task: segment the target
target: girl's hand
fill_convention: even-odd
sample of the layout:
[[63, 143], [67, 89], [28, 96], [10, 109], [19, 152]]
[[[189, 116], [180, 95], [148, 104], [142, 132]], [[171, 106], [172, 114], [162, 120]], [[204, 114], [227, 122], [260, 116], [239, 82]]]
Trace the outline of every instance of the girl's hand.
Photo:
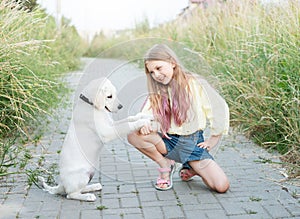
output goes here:
[[147, 125], [144, 125], [139, 131], [139, 133], [143, 135], [147, 135], [151, 133], [153, 130], [151, 124]]
[[209, 151], [218, 144], [219, 140], [221, 139], [221, 135], [213, 135], [211, 136], [205, 141], [198, 144], [197, 146], [201, 148], [207, 149]]

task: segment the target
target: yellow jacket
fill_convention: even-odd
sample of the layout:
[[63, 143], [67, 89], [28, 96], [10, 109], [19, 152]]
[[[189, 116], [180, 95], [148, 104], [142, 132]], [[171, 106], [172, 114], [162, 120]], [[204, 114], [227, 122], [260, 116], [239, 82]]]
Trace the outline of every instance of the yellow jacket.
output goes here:
[[[167, 133], [170, 134], [189, 135], [199, 130], [204, 130], [207, 125], [207, 121], [208, 119], [210, 130], [210, 135], [214, 135], [227, 134], [229, 127], [229, 109], [227, 104], [223, 98], [218, 94], [214, 88], [212, 88], [206, 80], [194, 74], [194, 78], [190, 79], [189, 84], [192, 96], [191, 106], [188, 112], [188, 120], [183, 124], [180, 127], [175, 124], [173, 118], [171, 118], [171, 126]], [[142, 110], [143, 113], [152, 114], [152, 111], [150, 107], [150, 102], [148, 98]]]

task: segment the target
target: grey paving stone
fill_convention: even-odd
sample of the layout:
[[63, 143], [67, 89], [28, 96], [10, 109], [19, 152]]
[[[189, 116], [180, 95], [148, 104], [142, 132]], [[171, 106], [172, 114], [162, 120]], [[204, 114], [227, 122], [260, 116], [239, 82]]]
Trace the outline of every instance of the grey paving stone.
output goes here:
[[232, 215], [228, 216], [228, 219], [263, 219], [265, 218], [258, 215], [252, 214], [243, 214], [241, 215]]
[[133, 208], [129, 207], [131, 208], [125, 208], [111, 209], [109, 208], [101, 211], [103, 216], [114, 215], [124, 215], [122, 216], [128, 215], [135, 214], [137, 215], [142, 214], [142, 209], [140, 208]]
[[[62, 204], [62, 200], [60, 200], [48, 199], [47, 202], [44, 198], [43, 201], [41, 203], [41, 211], [48, 211], [60, 209]], [[30, 201], [29, 203], [25, 202], [25, 206], [26, 204], [31, 205]]]
[[139, 197], [142, 203], [147, 202], [152, 202], [150, 201], [154, 202], [158, 200], [156, 193], [155, 193], [152, 191], [146, 191], [142, 192], [139, 192]]
[[120, 203], [120, 199], [118, 198], [103, 198], [101, 204], [101, 205], [106, 207], [109, 208], [119, 208], [121, 207]]
[[160, 206], [154, 206], [152, 207], [143, 207], [142, 211], [143, 211], [144, 218], [147, 219], [159, 219], [163, 218], [163, 214], [164, 215]]
[[221, 202], [221, 204], [223, 208], [224, 209], [225, 209], [227, 215], [232, 215], [245, 214], [246, 212], [243, 206], [244, 206], [243, 203], [239, 202], [228, 201], [224, 202]]
[[126, 214], [122, 217], [125, 219], [139, 219], [143, 218], [143, 215], [141, 214]]
[[134, 184], [131, 184], [127, 183], [129, 184], [124, 184], [120, 185], [119, 190], [120, 193], [126, 193], [133, 194], [131, 195], [137, 194], [137, 190]]
[[207, 204], [214, 203], [218, 203], [218, 199], [217, 196], [216, 196], [212, 193], [207, 193], [201, 194], [201, 193], [198, 195], [197, 196], [200, 203], [209, 203]]
[[[43, 201], [34, 201], [26, 200], [23, 204], [22, 208], [21, 208], [20, 212], [37, 212], [41, 211], [42, 208], [44, 204]], [[52, 201], [51, 204], [53, 203], [53, 207], [52, 207], [48, 209], [44, 209], [47, 210], [59, 209], [59, 207], [57, 208], [55, 208], [56, 206]]]
[[78, 218], [80, 218], [80, 213], [81, 215], [80, 209], [74, 207], [72, 208], [67, 209], [63, 209], [60, 211], [59, 218], [62, 219]]
[[201, 210], [200, 210], [195, 207], [195, 209], [191, 210], [186, 210], [185, 212], [186, 218], [193, 219], [206, 219], [208, 218], [206, 214], [205, 215], [205, 211]]
[[205, 216], [206, 214], [207, 218], [212, 219], [220, 218], [224, 219], [229, 217], [228, 216], [225, 211], [226, 210], [220, 209], [219, 210], [215, 210], [205, 211]]
[[117, 215], [119, 214], [105, 214], [100, 218], [107, 219], [122, 219], [123, 218], [123, 214]]
[[137, 207], [137, 208], [141, 207], [139, 202], [138, 197], [131, 197], [127, 198], [122, 198], [120, 199], [121, 203], [121, 207], [124, 208], [133, 207]]
[[198, 202], [199, 204], [197, 195], [189, 194], [185, 194], [187, 195], [182, 195], [178, 197], [178, 202], [183, 205], [188, 204], [194, 203], [192, 204], [196, 205]]
[[213, 203], [209, 204], [205, 203], [197, 203], [199, 204], [191, 202], [190, 204], [183, 204], [182, 207], [186, 213], [186, 211], [189, 211], [197, 210], [204, 212], [206, 210], [214, 210], [222, 208], [222, 206], [218, 203]]
[[71, 209], [80, 209], [81, 207], [81, 202], [76, 200], [72, 200], [64, 198], [64, 199], [61, 204], [61, 211], [67, 211]]
[[166, 191], [156, 191], [158, 199], [158, 200], [165, 201], [166, 201], [166, 203], [170, 200], [175, 200], [177, 199], [176, 195], [173, 190], [170, 190]]
[[286, 207], [285, 209], [282, 205], [275, 204], [277, 205], [265, 205], [263, 206], [266, 210], [270, 214], [272, 218], [287, 218], [293, 216], [287, 211]]
[[81, 210], [81, 214], [80, 217], [81, 219], [90, 218], [96, 218], [94, 219], [98, 218], [101, 218], [101, 211], [97, 210]]
[[22, 210], [22, 205], [18, 204], [8, 204], [4, 203], [3, 205], [0, 205], [1, 219], [3, 218], [4, 219], [8, 219], [15, 218], [18, 214], [20, 210], [21, 208]]
[[181, 207], [179, 206], [162, 206], [162, 209], [164, 213], [166, 219], [167, 218], [184, 218], [184, 213]]

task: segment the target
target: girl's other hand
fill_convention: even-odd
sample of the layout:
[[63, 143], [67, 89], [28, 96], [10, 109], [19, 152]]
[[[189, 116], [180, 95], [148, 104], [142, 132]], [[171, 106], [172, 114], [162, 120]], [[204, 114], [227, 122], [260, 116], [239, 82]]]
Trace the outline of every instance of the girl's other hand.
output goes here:
[[219, 141], [221, 137], [221, 135], [213, 135], [211, 136], [205, 141], [198, 144], [197, 146], [201, 148], [207, 149], [209, 151], [218, 144]]

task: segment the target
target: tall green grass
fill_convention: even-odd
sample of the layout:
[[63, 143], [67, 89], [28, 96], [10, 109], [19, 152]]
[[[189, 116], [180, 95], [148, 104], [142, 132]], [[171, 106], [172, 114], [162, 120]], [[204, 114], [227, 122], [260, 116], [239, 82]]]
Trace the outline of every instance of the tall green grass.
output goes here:
[[[278, 150], [282, 155], [282, 160], [291, 164], [291, 173], [300, 175], [300, 117], [299, 113], [300, 107], [300, 49], [300, 6], [299, 1], [289, 1], [285, 4], [275, 5], [262, 5], [236, 0], [232, 0], [225, 3], [213, 6], [206, 9], [198, 8], [193, 11], [193, 15], [181, 18], [142, 34], [136, 34], [141, 31], [132, 32], [135, 38], [144, 37], [156, 37], [180, 42], [202, 56], [209, 64], [213, 74], [218, 80], [220, 90], [230, 106], [231, 118], [231, 126], [240, 127], [246, 135], [265, 148]], [[193, 65], [196, 72], [202, 72], [202, 65]], [[127, 53], [132, 54], [134, 49]], [[124, 40], [124, 34], [120, 40]]]
[[6, 139], [15, 139], [20, 136], [28, 136], [35, 127], [34, 126], [38, 118], [49, 113], [51, 109], [60, 103], [60, 99], [67, 90], [61, 79], [64, 72], [77, 68], [80, 64], [79, 57], [83, 54], [84, 48], [80, 38], [74, 27], [70, 26], [67, 20], [63, 20], [63, 25], [60, 31], [57, 30], [53, 17], [47, 15], [43, 10], [39, 9], [30, 12], [23, 9], [16, 1], [0, 0], [0, 159], [0, 170], [9, 159], [14, 150], [9, 150], [12, 145], [12, 141]]
[[[223, 94], [230, 106], [232, 124], [241, 126], [244, 132], [259, 144], [267, 148], [275, 149], [281, 153], [286, 155], [284, 159], [294, 164], [300, 165], [299, 157], [300, 153], [300, 117], [299, 113], [300, 93], [300, 53], [299, 2], [295, 1], [285, 5], [264, 7], [257, 5], [249, 5], [234, 1], [217, 8], [212, 8], [206, 11], [200, 10], [194, 20], [190, 21], [188, 28], [195, 27], [192, 34], [185, 40], [200, 51], [204, 51], [206, 57], [219, 79]], [[299, 174], [299, 169], [295, 169], [295, 173]]]

